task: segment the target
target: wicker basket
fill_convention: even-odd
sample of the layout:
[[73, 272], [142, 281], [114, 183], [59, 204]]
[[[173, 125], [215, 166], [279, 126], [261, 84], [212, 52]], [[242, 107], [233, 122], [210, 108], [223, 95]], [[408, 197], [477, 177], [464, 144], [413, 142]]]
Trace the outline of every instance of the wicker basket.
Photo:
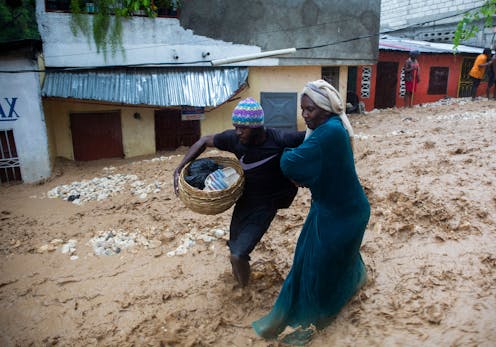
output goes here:
[[230, 167], [234, 168], [240, 177], [236, 183], [226, 189], [218, 191], [205, 191], [191, 186], [186, 182], [185, 177], [188, 172], [190, 164], [186, 165], [182, 170], [179, 177], [179, 196], [182, 202], [191, 210], [198, 213], [208, 215], [213, 215], [221, 213], [227, 210], [236, 202], [243, 192], [244, 180], [244, 174], [240, 164], [236, 158], [222, 157], [207, 157], [223, 167]]

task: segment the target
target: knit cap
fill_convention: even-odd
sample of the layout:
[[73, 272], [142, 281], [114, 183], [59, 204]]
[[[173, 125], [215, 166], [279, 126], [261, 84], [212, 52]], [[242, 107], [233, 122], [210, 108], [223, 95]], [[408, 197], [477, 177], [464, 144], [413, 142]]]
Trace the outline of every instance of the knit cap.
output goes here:
[[251, 97], [248, 97], [237, 104], [232, 113], [232, 122], [234, 126], [241, 126], [245, 127], [254, 128], [262, 127], [264, 123], [264, 114], [263, 110], [261, 106], [256, 100]]

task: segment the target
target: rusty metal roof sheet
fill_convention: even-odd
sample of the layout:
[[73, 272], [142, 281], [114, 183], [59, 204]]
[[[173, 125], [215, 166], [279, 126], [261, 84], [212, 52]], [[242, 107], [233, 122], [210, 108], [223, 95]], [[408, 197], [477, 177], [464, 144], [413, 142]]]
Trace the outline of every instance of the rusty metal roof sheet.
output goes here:
[[81, 70], [47, 71], [42, 91], [42, 96], [81, 99], [135, 105], [150, 105], [163, 107], [172, 106], [178, 106], [215, 107], [225, 102], [247, 84], [248, 69], [244, 67], [194, 67], [182, 68], [160, 67], [140, 67], [138, 68], [119, 68], [92, 70]]

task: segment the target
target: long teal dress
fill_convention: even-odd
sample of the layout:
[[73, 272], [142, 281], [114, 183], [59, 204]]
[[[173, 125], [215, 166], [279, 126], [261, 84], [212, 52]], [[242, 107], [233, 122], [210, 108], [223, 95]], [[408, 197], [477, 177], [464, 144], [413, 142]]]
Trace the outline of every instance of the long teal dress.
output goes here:
[[[318, 330], [328, 325], [341, 309], [366, 281], [366, 271], [359, 250], [370, 215], [370, 205], [356, 174], [353, 155], [348, 135], [338, 116], [334, 116], [315, 129], [308, 139], [299, 147], [292, 149], [286, 149], [281, 159], [281, 167], [284, 174], [291, 179], [311, 189], [312, 199], [311, 207], [297, 242], [292, 267], [283, 285], [279, 295], [270, 313], [266, 316], [254, 322], [253, 327], [258, 334], [266, 338], [275, 338], [288, 326], [304, 331], [313, 324]], [[289, 338], [286, 342], [294, 344], [304, 344], [310, 334], [299, 334]]]

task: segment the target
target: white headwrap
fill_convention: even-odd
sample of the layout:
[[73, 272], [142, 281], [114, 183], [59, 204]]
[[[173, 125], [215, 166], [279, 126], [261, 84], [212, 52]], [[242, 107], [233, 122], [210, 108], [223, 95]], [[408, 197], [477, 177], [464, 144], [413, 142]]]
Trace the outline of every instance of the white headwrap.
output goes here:
[[307, 83], [302, 92], [302, 96], [306, 95], [319, 107], [327, 111], [338, 114], [344, 126], [348, 133], [350, 140], [353, 146], [353, 140], [354, 134], [353, 129], [345, 112], [344, 104], [338, 91], [329, 83], [323, 80], [318, 80]]

